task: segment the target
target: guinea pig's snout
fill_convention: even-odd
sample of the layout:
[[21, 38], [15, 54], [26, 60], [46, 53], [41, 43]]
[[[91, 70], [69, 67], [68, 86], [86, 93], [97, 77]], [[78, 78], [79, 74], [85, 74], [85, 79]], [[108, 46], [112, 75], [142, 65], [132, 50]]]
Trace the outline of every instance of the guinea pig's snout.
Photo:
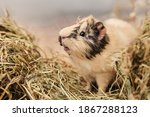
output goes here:
[[58, 40], [61, 46], [63, 46], [62, 42], [62, 38], [63, 37], [59, 36]]
[[67, 38], [68, 37], [65, 37], [59, 36], [58, 40], [61, 46], [63, 46], [63, 40]]

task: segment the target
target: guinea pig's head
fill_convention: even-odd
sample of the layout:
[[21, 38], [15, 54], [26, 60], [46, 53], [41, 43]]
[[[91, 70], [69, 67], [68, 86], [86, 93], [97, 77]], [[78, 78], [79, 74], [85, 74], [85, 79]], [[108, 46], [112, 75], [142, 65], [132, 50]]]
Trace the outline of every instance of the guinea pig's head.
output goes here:
[[99, 54], [104, 50], [106, 45], [109, 43], [109, 39], [106, 33], [106, 29], [103, 24], [103, 23], [97, 20], [92, 16], [87, 16], [89, 17], [84, 18], [73, 25], [62, 29], [59, 33], [59, 41], [61, 46], [63, 46], [65, 51], [70, 55], [77, 56], [77, 57], [90, 59], [94, 57], [98, 54]]

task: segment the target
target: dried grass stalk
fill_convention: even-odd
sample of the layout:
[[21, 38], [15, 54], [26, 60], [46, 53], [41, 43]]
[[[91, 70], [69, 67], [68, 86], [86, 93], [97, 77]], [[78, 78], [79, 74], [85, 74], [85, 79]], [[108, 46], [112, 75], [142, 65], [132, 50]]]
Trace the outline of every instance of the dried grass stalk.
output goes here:
[[142, 33], [138, 36], [136, 41], [131, 45], [123, 51], [122, 50], [120, 58], [116, 62], [115, 67], [117, 71], [118, 74], [117, 79], [118, 82], [121, 82], [121, 86], [118, 86], [121, 88], [119, 98], [124, 99], [150, 99], [150, 17], [146, 17], [145, 21], [144, 21], [142, 29]]
[[33, 38], [30, 37], [28, 32], [27, 34], [26, 31], [18, 26], [17, 25], [14, 21], [12, 21], [8, 14], [7, 16], [2, 18], [2, 22], [0, 24], [0, 99], [19, 99], [23, 96], [26, 98], [28, 98], [24, 96], [25, 92], [21, 85], [25, 82], [24, 81], [25, 76], [33, 71], [33, 67], [32, 66], [37, 62], [35, 61], [41, 57], [39, 52], [37, 51], [36, 47], [32, 42]]

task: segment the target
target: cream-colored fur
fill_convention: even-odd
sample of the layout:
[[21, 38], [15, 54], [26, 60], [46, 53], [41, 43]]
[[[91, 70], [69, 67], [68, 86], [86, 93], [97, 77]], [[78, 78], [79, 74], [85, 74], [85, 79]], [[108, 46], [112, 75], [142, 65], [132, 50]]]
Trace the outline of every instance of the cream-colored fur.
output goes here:
[[[133, 27], [128, 23], [124, 21], [117, 19], [109, 19], [104, 22], [104, 26], [106, 27], [106, 33], [108, 34], [110, 41], [108, 45], [107, 45], [105, 49], [101, 54], [97, 54], [96, 57], [95, 57], [91, 59], [86, 59], [84, 56], [85, 52], [86, 53], [85, 49], [86, 50], [90, 49], [88, 45], [84, 43], [82, 38], [79, 36], [77, 36], [77, 39], [65, 39], [64, 38], [63, 43], [68, 46], [70, 50], [68, 52], [70, 55], [70, 57], [75, 64], [77, 66], [80, 73], [85, 76], [85, 79], [88, 83], [89, 86], [91, 84], [89, 83], [95, 79], [99, 87], [99, 92], [103, 91], [101, 90], [105, 91], [108, 85], [114, 76], [115, 74], [115, 72], [112, 66], [112, 58], [114, 53], [121, 50], [122, 49], [129, 45], [134, 39], [137, 34], [137, 33]], [[60, 36], [65, 37], [66, 37], [71, 33], [73, 29], [82, 24], [81, 29], [83, 31], [86, 26], [87, 21], [88, 23], [93, 22], [93, 18], [94, 19], [91, 15], [90, 17], [85, 18], [78, 23], [69, 27], [65, 28], [60, 31]]]

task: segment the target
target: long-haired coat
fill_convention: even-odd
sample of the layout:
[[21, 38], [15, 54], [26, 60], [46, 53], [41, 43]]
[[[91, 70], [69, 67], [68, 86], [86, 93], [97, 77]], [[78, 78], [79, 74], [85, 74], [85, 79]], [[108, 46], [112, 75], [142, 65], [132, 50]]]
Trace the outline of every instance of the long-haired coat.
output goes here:
[[114, 77], [115, 76], [115, 72], [112, 66], [112, 57], [115, 52], [119, 51], [129, 45], [134, 39], [137, 34], [137, 33], [133, 27], [128, 23], [124, 21], [117, 19], [110, 19], [106, 21], [103, 23], [99, 21], [92, 16], [87, 16], [89, 17], [84, 18], [75, 24], [71, 26], [67, 27], [63, 29], [59, 32], [59, 39], [60, 45], [64, 47], [64, 49], [69, 55], [72, 60], [78, 68], [80, 73], [83, 75], [88, 84], [87, 85], [87, 89], [90, 90], [92, 89], [91, 84], [96, 81], [96, 82], [98, 86], [98, 90], [99, 92], [104, 91], [106, 91], [107, 86]]

